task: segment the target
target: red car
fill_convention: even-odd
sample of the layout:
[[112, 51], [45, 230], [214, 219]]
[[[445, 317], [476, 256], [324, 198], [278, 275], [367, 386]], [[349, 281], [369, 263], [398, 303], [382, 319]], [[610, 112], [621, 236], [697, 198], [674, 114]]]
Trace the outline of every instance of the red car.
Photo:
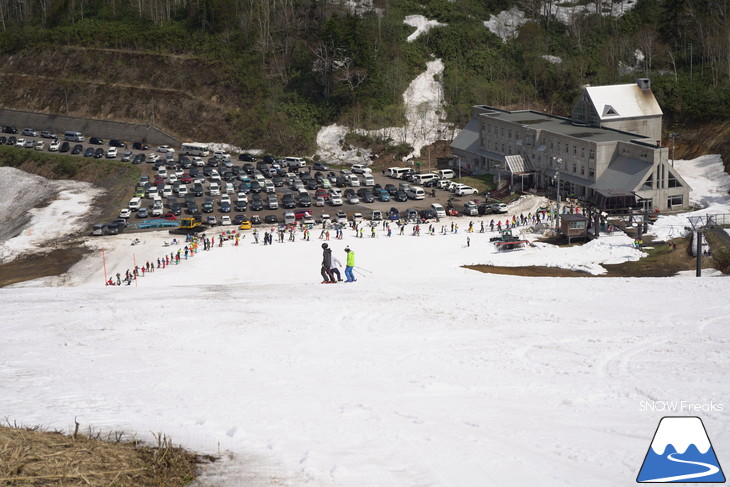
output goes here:
[[162, 215], [158, 218], [169, 220], [177, 220], [176, 216], [172, 213], [166, 213]]
[[330, 194], [326, 191], [328, 190], [322, 189], [321, 188], [316, 190], [315, 195], [315, 199], [318, 197], [322, 197], [327, 203], [330, 199]]
[[192, 181], [190, 174], [186, 173], [184, 173], [181, 177], [180, 179], [181, 183], [186, 184], [190, 184]]

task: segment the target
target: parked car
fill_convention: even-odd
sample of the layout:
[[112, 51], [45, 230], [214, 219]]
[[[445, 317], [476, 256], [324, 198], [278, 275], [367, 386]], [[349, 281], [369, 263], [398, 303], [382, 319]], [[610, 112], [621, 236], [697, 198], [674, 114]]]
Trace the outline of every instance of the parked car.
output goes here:
[[329, 167], [320, 162], [315, 162], [313, 165], [313, 169], [316, 171], [328, 171], [329, 169]]
[[218, 224], [216, 216], [213, 215], [209, 215], [206, 220], [208, 225], [214, 226]]
[[125, 219], [130, 218], [131, 214], [131, 210], [128, 208], [124, 208], [120, 211], [119, 216], [119, 218], [121, 218]]
[[59, 152], [65, 153], [70, 151], [70, 144], [66, 141], [65, 141], [61, 143], [59, 148]]
[[16, 127], [12, 126], [4, 126], [3, 129], [3, 133], [12, 134], [18, 134], [18, 130]]
[[175, 152], [175, 150], [171, 147], [168, 145], [161, 145], [157, 147], [157, 152], [165, 153], [170, 152]]
[[149, 212], [148, 208], [144, 207], [141, 207], [137, 212], [137, 218], [142, 218], [140, 219], [148, 218], [148, 214]]
[[150, 150], [150, 148], [148, 145], [144, 144], [141, 142], [133, 142], [133, 149], [143, 151]]
[[493, 203], [490, 208], [492, 213], [507, 213], [508, 209], [506, 204], [502, 203]]
[[48, 149], [49, 151], [54, 152], [59, 151], [60, 145], [61, 145], [59, 141], [58, 140], [54, 140], [50, 142]]
[[24, 128], [22, 132], [22, 135], [29, 137], [36, 137], [38, 136], [38, 132], [34, 129], [30, 128]]
[[471, 195], [478, 194], [478, 190], [472, 187], [468, 186], [462, 186], [462, 187], [456, 190], [455, 193], [456, 195], [461, 196]]
[[117, 148], [115, 147], [111, 147], [107, 150], [106, 157], [109, 158], [116, 158], [118, 154], [117, 153]]
[[75, 144], [70, 153], [74, 155], [81, 154], [83, 150], [84, 150], [82, 145], [80, 144]]
[[401, 190], [396, 191], [395, 200], [399, 202], [403, 202], [408, 200], [408, 197], [405, 191]]
[[83, 156], [86, 157], [94, 157], [95, 151], [96, 150], [92, 147], [88, 147], [84, 152]]
[[104, 145], [104, 142], [102, 138], [95, 137], [91, 137], [89, 140], [90, 145], [91, 144], [98, 145]]
[[123, 141], [115, 139], [111, 139], [108, 144], [112, 147], [122, 148], [126, 148], [127, 146]]
[[57, 138], [56, 135], [52, 132], [48, 130], [45, 130], [41, 132], [40, 136], [44, 138], [56, 139]]

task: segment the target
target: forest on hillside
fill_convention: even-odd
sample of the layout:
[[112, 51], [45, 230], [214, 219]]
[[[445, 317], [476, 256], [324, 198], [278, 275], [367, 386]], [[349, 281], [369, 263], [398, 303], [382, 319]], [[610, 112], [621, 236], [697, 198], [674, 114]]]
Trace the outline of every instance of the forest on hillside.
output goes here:
[[[209, 62], [226, 88], [236, 93], [225, 116], [234, 129], [234, 143], [248, 141], [268, 149], [312, 152], [318, 127], [335, 122], [368, 129], [403, 124], [402, 93], [414, 77], [423, 72], [426, 61], [441, 57], [445, 66], [443, 82], [448, 121], [461, 125], [468, 119], [471, 105], [486, 104], [507, 108], [531, 108], [568, 115], [581, 86], [632, 82], [638, 77], [650, 77], [655, 94], [671, 127], [728, 119], [730, 104], [730, 6], [727, 0], [640, 0], [621, 17], [609, 15], [610, 3], [601, 2], [558, 22], [555, 7], [581, 4], [538, 0], [373, 0], [372, 4], [329, 0], [0, 0], [0, 52], [9, 53], [63, 46], [99, 47], [192, 56]], [[503, 41], [483, 25], [490, 16], [517, 6], [527, 18], [515, 36]], [[402, 23], [405, 15], [419, 14], [448, 25], [434, 28], [410, 44], [406, 38], [414, 29]]]

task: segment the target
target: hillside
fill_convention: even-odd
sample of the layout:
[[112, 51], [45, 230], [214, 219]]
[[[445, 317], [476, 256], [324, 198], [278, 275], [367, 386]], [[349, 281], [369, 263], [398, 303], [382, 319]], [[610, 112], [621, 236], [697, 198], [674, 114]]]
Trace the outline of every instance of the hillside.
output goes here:
[[[554, 3], [518, 7], [508, 0], [493, 2], [430, 0], [418, 3], [407, 0], [353, 2], [288, 0], [265, 2], [212, 0], [204, 4], [116, 1], [69, 3], [54, 0], [37, 5], [18, 2], [24, 8], [12, 8], [0, 1], [3, 34], [0, 38], [0, 76], [5, 89], [0, 92], [0, 103], [5, 107], [153, 124], [184, 139], [220, 140], [241, 146], [276, 152], [313, 154], [319, 128], [334, 123], [367, 130], [402, 126], [407, 115], [402, 94], [431, 61], [440, 59], [444, 122], [463, 126], [474, 103], [509, 108], [532, 108], [567, 116], [581, 85], [631, 82], [638, 77], [651, 77], [653, 89], [667, 117], [666, 132], [681, 132], [678, 149], [685, 156], [694, 156], [699, 147], [728, 156], [724, 145], [730, 102], [730, 60], [718, 47], [730, 24], [725, 13], [712, 3], [691, 12], [666, 0], [644, 0], [607, 4], [600, 12], [580, 2], [571, 6]], [[719, 144], [705, 144], [708, 129], [716, 135]]]

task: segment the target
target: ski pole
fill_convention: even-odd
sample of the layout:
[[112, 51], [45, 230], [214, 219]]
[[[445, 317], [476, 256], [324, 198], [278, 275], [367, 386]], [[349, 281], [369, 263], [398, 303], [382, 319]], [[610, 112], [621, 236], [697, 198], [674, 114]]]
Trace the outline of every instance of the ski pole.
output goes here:
[[354, 267], [356, 268], [363, 271], [370, 273], [372, 273], [372, 271], [370, 271], [359, 266]]

